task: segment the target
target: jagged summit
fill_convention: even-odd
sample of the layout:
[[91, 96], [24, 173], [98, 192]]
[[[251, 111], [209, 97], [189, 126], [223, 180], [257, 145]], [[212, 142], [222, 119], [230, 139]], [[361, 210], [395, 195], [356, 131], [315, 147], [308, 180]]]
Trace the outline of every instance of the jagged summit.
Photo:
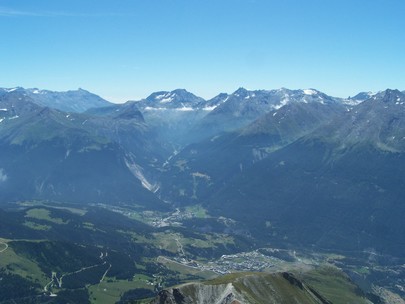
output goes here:
[[380, 92], [376, 94], [371, 98], [374, 100], [378, 100], [387, 103], [404, 104], [405, 102], [405, 94], [402, 92], [396, 89], [387, 89], [387, 90]]
[[155, 109], [175, 109], [192, 110], [200, 107], [205, 101], [204, 99], [193, 94], [189, 92], [184, 89], [177, 89], [172, 91], [161, 91], [153, 93], [147, 97], [147, 98], [137, 102], [139, 108], [148, 110]]
[[126, 105], [117, 109], [119, 110], [112, 112], [117, 115], [113, 116], [114, 118], [123, 119], [134, 119], [141, 122], [144, 122], [144, 118], [142, 114], [135, 103], [130, 103]]
[[369, 91], [367, 92], [361, 92], [352, 97], [349, 97], [350, 100], [360, 101], [361, 102], [372, 97], [377, 94], [377, 93]]
[[405, 151], [405, 94], [397, 90], [388, 89], [374, 95], [346, 112], [342, 117], [333, 121], [326, 127], [317, 131], [314, 135], [328, 142], [334, 142], [338, 149], [342, 150], [346, 150], [352, 147], [358, 147], [364, 145], [370, 145], [376, 149], [391, 152], [396, 152]]
[[248, 90], [242, 87], [238, 88], [233, 94], [232, 92], [232, 95], [240, 97], [246, 97], [251, 91]]

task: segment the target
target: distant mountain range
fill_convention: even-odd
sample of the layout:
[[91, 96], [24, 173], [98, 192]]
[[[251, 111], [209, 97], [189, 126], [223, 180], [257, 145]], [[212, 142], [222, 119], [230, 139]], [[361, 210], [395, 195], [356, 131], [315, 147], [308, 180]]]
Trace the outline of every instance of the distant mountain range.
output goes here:
[[291, 105], [270, 113], [238, 132], [221, 136], [207, 141], [189, 146], [172, 158], [167, 167], [166, 178], [167, 196], [185, 204], [203, 202], [215, 215], [226, 215], [243, 223], [254, 229], [254, 236], [281, 244], [286, 243], [306, 245], [310, 244], [315, 248], [322, 248], [360, 251], [368, 249], [399, 256], [405, 248], [404, 229], [402, 215], [405, 211], [405, 206], [402, 202], [405, 195], [404, 149], [405, 133], [405, 95], [398, 90], [386, 90], [352, 108], [331, 104], [308, 108], [309, 104], [303, 104], [300, 110], [289, 109]]
[[100, 107], [111, 105], [111, 103], [96, 95], [85, 90], [81, 89], [64, 92], [58, 92], [46, 90], [32, 89], [25, 89], [20, 87], [8, 89], [4, 88], [0, 88], [0, 96], [13, 92], [17, 92], [23, 95], [31, 98], [33, 102], [39, 105], [56, 109], [66, 112], [76, 112], [81, 113], [91, 108]]
[[222, 93], [208, 101], [182, 89], [166, 92], [157, 92], [140, 101], [129, 101], [124, 104], [113, 104], [85, 90], [61, 92], [17, 88], [0, 90], [0, 202], [31, 200], [54, 200], [81, 203], [133, 204], [151, 210], [201, 204], [212, 214], [237, 221], [246, 235], [255, 235], [260, 242], [308, 246], [317, 248], [354, 251], [373, 250], [399, 256], [405, 249], [405, 230], [402, 217], [405, 211], [405, 94], [397, 90], [387, 90], [376, 93], [360, 93], [350, 98], [331, 97], [315, 89], [295, 90], [284, 89], [251, 91], [241, 88], [230, 94]]
[[135, 108], [127, 108], [102, 117], [78, 113], [69, 113], [41, 106], [22, 90], [14, 90], [0, 95], [0, 168], [3, 177], [0, 183], [0, 201], [43, 199], [49, 199], [74, 202], [129, 201], [145, 203], [152, 202], [158, 204], [159, 200], [150, 192], [155, 187], [148, 182], [143, 168], [162, 158], [160, 147], [149, 134], [148, 127], [144, 122], [142, 114]]

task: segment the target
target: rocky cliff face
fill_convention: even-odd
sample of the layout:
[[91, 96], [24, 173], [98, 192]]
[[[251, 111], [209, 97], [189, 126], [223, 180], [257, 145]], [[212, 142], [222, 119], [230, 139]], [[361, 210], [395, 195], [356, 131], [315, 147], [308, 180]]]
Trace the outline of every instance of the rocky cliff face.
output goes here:
[[[161, 291], [151, 304], [227, 304], [276, 303], [326, 304], [333, 303], [314, 288], [292, 274], [286, 273], [266, 274], [261, 273], [249, 274], [232, 274], [210, 281], [203, 283], [192, 283], [186, 284], [173, 288]], [[368, 303], [365, 299], [358, 297], [358, 303]]]
[[179, 303], [183, 304], [196, 303], [207, 304], [211, 303], [226, 304], [235, 304], [248, 303], [243, 300], [243, 296], [237, 292], [232, 284], [210, 285], [206, 285], [198, 283], [194, 283], [192, 284], [184, 285], [178, 288], [174, 288], [160, 292], [153, 304], [167, 304], [165, 303], [175, 304]]

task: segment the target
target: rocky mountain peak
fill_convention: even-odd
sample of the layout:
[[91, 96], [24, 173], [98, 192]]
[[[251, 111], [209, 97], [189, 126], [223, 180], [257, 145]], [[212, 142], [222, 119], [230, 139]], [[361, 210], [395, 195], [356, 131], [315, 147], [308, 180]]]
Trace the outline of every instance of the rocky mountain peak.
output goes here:
[[405, 103], [405, 94], [396, 89], [395, 90], [389, 89], [386, 90], [381, 92], [377, 94], [372, 98], [375, 100], [379, 100], [385, 103], [391, 103], [398, 104]]
[[197, 96], [189, 92], [184, 89], [178, 89], [171, 91], [163, 91], [155, 92], [150, 95], [145, 99], [136, 102], [139, 108], [144, 110], [159, 109], [159, 110], [166, 109], [176, 109], [191, 110], [196, 109], [203, 106], [206, 101], [202, 98]]
[[246, 97], [249, 93], [250, 92], [246, 89], [242, 87], [238, 88], [232, 95], [234, 96], [241, 97]]
[[118, 109], [117, 114], [115, 117], [115, 118], [120, 119], [124, 119], [129, 120], [134, 119], [141, 122], [144, 122], [144, 118], [142, 114], [139, 110], [136, 104], [137, 103], [129, 103], [125, 105], [125, 106]]

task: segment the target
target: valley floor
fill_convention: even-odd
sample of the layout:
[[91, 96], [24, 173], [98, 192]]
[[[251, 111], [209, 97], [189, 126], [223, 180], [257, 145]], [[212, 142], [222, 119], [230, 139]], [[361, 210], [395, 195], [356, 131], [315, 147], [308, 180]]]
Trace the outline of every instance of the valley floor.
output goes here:
[[[3, 283], [21, 280], [27, 287], [25, 297], [32, 298], [33, 303], [57, 303], [73, 299], [90, 303], [126, 303], [131, 300], [153, 297], [156, 293], [173, 285], [210, 279], [237, 273], [290, 273], [316, 284], [317, 278], [306, 275], [327, 267], [328, 271], [320, 275], [324, 278], [334, 269], [341, 269], [349, 281], [358, 285], [364, 297], [379, 299], [377, 303], [402, 303], [405, 292], [405, 264], [402, 260], [379, 255], [375, 252], [337, 253], [301, 248], [276, 248], [272, 246], [255, 246], [255, 240], [250, 236], [235, 234], [232, 229], [233, 219], [211, 217], [201, 206], [194, 206], [183, 209], [179, 208], [171, 212], [161, 212], [142, 210], [120, 206], [95, 205], [84, 208], [63, 204], [51, 204], [44, 202], [24, 202], [15, 209], [8, 209], [2, 212], [3, 220], [7, 219], [10, 230], [3, 229], [0, 241], [0, 268], [3, 272]], [[317, 287], [319, 292], [328, 295], [328, 288], [334, 285], [332, 280]], [[15, 294], [3, 290], [0, 294], [4, 299], [17, 299]], [[204, 232], [197, 228], [189, 228], [190, 223], [212, 228]], [[229, 232], [224, 234], [223, 227], [227, 227]]]

